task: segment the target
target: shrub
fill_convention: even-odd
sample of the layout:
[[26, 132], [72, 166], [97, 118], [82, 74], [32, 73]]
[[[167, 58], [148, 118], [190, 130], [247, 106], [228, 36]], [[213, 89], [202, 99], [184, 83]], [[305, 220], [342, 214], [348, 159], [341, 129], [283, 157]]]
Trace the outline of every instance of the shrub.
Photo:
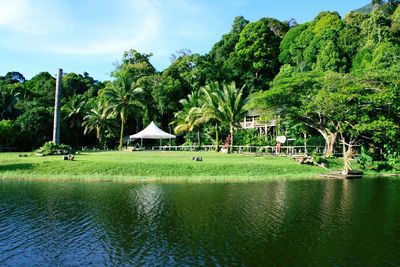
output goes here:
[[314, 163], [321, 164], [328, 164], [328, 162], [326, 158], [317, 154], [315, 151], [312, 156], [312, 160]]
[[371, 154], [367, 150], [363, 145], [361, 148], [361, 153], [359, 157], [357, 159], [357, 163], [359, 164], [360, 168], [365, 170], [368, 169], [372, 169], [375, 167], [373, 158]]
[[36, 149], [36, 153], [44, 156], [49, 155], [62, 155], [73, 154], [74, 152], [71, 148], [70, 146], [63, 144], [57, 145], [52, 142], [53, 141], [48, 141], [50, 142], [47, 142], [41, 147], [37, 150]]

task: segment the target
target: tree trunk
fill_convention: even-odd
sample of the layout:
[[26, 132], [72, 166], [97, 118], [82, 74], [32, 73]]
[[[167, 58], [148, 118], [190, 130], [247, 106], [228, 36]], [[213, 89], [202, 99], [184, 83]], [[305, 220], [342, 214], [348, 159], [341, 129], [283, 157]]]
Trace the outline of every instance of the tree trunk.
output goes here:
[[96, 139], [99, 140], [100, 138], [100, 127], [96, 126]]
[[121, 113], [121, 123], [120, 138], [118, 149], [121, 150], [122, 150], [123, 145], [123, 141], [124, 127], [125, 121], [126, 119], [123, 113]]
[[346, 144], [346, 141], [344, 136], [342, 136], [341, 139], [342, 144], [343, 162], [343, 170], [346, 174], [350, 170], [352, 170], [352, 165], [350, 159], [351, 159], [350, 156], [352, 149], [352, 145], [348, 144]]
[[53, 143], [57, 145], [61, 144], [60, 143], [60, 110], [61, 104], [62, 84], [63, 69], [58, 69], [57, 77], [56, 81], [55, 98], [54, 111], [53, 132]]
[[230, 153], [233, 153], [233, 148], [234, 136], [233, 138], [234, 131], [234, 127], [230, 127], [230, 133], [231, 137], [230, 144]]
[[324, 155], [325, 157], [329, 157], [333, 156], [334, 149], [334, 145], [336, 141], [337, 137], [337, 133], [333, 133], [326, 130], [317, 129], [325, 139], [325, 151]]
[[198, 147], [200, 150], [201, 144], [201, 138], [200, 129], [197, 130], [198, 143]]
[[215, 127], [216, 136], [215, 140], [216, 144], [215, 151], [217, 151], [218, 153], [219, 149], [219, 135], [218, 128], [218, 124], [216, 124]]

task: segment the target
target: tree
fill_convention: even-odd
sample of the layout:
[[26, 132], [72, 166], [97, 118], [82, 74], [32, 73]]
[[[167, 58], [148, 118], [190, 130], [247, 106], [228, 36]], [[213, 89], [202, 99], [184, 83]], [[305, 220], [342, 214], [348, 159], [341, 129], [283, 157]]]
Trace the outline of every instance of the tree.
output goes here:
[[47, 72], [41, 72], [30, 79], [26, 83], [26, 87], [30, 92], [30, 97], [26, 100], [29, 101], [34, 102], [35, 106], [40, 107], [54, 107], [55, 86], [56, 82], [54, 77], [53, 77]]
[[16, 139], [17, 141], [18, 134], [17, 130], [12, 120], [0, 120], [0, 146], [6, 146], [4, 147], [11, 146], [16, 146], [17, 144]]
[[12, 84], [10, 89], [9, 85], [8, 87], [0, 87], [0, 120], [5, 119], [15, 119], [18, 115], [19, 111], [16, 107], [17, 104], [20, 100], [20, 93], [15, 91], [12, 87]]
[[204, 123], [202, 111], [201, 107], [203, 103], [202, 97], [199, 91], [194, 91], [187, 96], [188, 97], [179, 101], [182, 106], [182, 110], [175, 113], [174, 120], [171, 124], [176, 125], [174, 129], [175, 133], [179, 134], [183, 132], [191, 132], [195, 129], [199, 130], [197, 134], [198, 139], [198, 143], [200, 147], [201, 143], [200, 126]]
[[65, 101], [61, 108], [61, 113], [62, 119], [69, 127], [69, 135], [74, 136], [75, 145], [78, 145], [78, 141], [79, 137], [82, 133], [81, 129], [84, 115], [85, 117], [86, 109], [86, 98], [82, 95], [73, 95]]
[[123, 55], [122, 64], [118, 65], [116, 70], [112, 74], [113, 77], [118, 78], [120, 75], [120, 73], [124, 73], [132, 82], [136, 81], [140, 78], [146, 76], [154, 74], [156, 70], [149, 60], [152, 54], [143, 54], [133, 49], [129, 50], [130, 51], [125, 51]]
[[361, 32], [362, 37], [366, 39], [366, 47], [374, 49], [373, 48], [382, 42], [389, 41], [392, 39], [392, 32], [390, 31], [391, 21], [382, 11], [378, 9], [373, 11], [368, 19], [364, 21], [361, 26], [362, 31]]
[[240, 34], [249, 22], [248, 20], [241, 16], [239, 16], [234, 19], [230, 32], [222, 36], [221, 40], [214, 44], [212, 48], [206, 57], [206, 63], [209, 63], [205, 67], [207, 68], [206, 75], [207, 76], [206, 81], [213, 81], [217, 80], [222, 81], [231, 81], [234, 76], [234, 70], [228, 60], [231, 55], [235, 53], [235, 47], [238, 42], [240, 38]]
[[259, 110], [262, 115], [271, 118], [277, 117], [298, 123], [303, 123], [319, 132], [325, 140], [325, 155], [329, 156], [333, 155], [333, 148], [338, 132], [338, 125], [335, 119], [335, 112], [338, 106], [330, 96], [330, 87], [321, 85], [322, 73], [318, 71], [308, 72], [297, 72], [295, 68], [285, 65], [282, 68], [279, 74], [272, 83], [272, 87], [269, 91], [256, 93], [250, 96], [251, 102], [250, 107]]
[[218, 144], [218, 125], [223, 124], [228, 125], [231, 137], [230, 148], [231, 153], [233, 150], [234, 139], [233, 137], [235, 129], [239, 122], [244, 116], [246, 112], [244, 108], [246, 101], [243, 95], [243, 87], [238, 89], [234, 81], [229, 84], [222, 84], [222, 88], [218, 82], [214, 82], [201, 89], [204, 96], [204, 103], [202, 107], [202, 120], [206, 122], [211, 120], [215, 121], [216, 137]]
[[74, 73], [68, 73], [63, 76], [63, 97], [67, 98], [77, 94], [82, 95], [88, 91], [90, 90], [95, 91], [96, 91], [97, 81], [93, 80], [86, 72], [86, 76], [79, 75]]
[[222, 97], [221, 96], [221, 91], [220, 86], [218, 82], [211, 82], [205, 86], [200, 89], [203, 96], [204, 101], [201, 109], [201, 121], [204, 123], [212, 123], [215, 133], [215, 139], [216, 151], [220, 150], [219, 149], [219, 128], [221, 124], [223, 116], [222, 117], [220, 106]]
[[0, 83], [4, 84], [8, 84], [23, 83], [26, 81], [25, 77], [21, 73], [13, 71], [12, 72], [8, 72], [5, 76], [0, 76]]
[[223, 84], [222, 89], [222, 94], [218, 94], [221, 97], [220, 102], [220, 106], [222, 118], [221, 119], [223, 123], [227, 123], [229, 126], [231, 139], [230, 148], [230, 152], [233, 152], [234, 136], [235, 127], [239, 126], [239, 123], [243, 118], [247, 112], [244, 108], [247, 102], [243, 95], [244, 86], [237, 88], [235, 82], [233, 82], [229, 84]]
[[239, 39], [235, 47], [235, 53], [231, 53], [225, 65], [230, 67], [234, 71], [232, 79], [236, 81], [237, 84], [242, 85], [246, 84], [246, 88], [248, 91], [244, 93], [246, 96], [250, 92], [254, 92], [260, 90], [264, 90], [268, 88], [268, 82], [278, 73], [280, 65], [278, 58], [279, 54], [279, 46], [281, 39], [289, 28], [289, 26], [277, 20], [268, 18], [263, 18], [256, 22], [247, 24], [245, 28], [241, 31]]
[[27, 147], [40, 147], [46, 142], [52, 139], [52, 132], [53, 126], [52, 119], [48, 119], [52, 117], [51, 112], [47, 109], [43, 107], [32, 107], [24, 113], [19, 116], [15, 121], [16, 128], [18, 126], [19, 136], [19, 145]]
[[164, 122], [169, 122], [172, 117], [173, 112], [178, 110], [178, 101], [171, 101], [171, 99], [182, 99], [184, 96], [182, 89], [181, 91], [182, 85], [179, 80], [177, 80], [169, 76], [161, 75], [159, 81], [152, 89], [151, 95], [152, 95], [155, 106], [161, 116], [161, 120]]
[[115, 121], [112, 117], [111, 111], [107, 104], [100, 99], [98, 99], [95, 107], [89, 110], [83, 120], [82, 126], [84, 127], [84, 133], [85, 135], [93, 131], [97, 132], [96, 133], [96, 139], [99, 144], [104, 143], [102, 138], [105, 131], [111, 131], [116, 125]]
[[136, 113], [141, 113], [143, 108], [142, 103], [138, 100], [137, 95], [143, 90], [140, 88], [134, 88], [134, 83], [123, 73], [117, 73], [117, 79], [107, 84], [106, 88], [102, 91], [101, 96], [103, 96], [111, 109], [113, 110], [114, 115], [119, 115], [121, 121], [119, 146], [117, 147], [121, 150], [123, 145], [124, 129], [126, 123], [128, 118], [129, 114]]

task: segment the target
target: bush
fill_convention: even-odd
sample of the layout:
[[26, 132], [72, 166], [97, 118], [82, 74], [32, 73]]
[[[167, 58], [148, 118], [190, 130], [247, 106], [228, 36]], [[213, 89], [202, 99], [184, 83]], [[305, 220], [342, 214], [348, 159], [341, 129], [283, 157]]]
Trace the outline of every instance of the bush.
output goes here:
[[371, 169], [375, 168], [373, 157], [367, 150], [363, 145], [361, 148], [361, 153], [359, 157], [357, 158], [357, 162], [359, 165], [362, 170]]
[[314, 163], [321, 164], [326, 164], [327, 166], [328, 162], [328, 161], [325, 157], [318, 155], [315, 151], [312, 156], [312, 160]]
[[36, 153], [44, 156], [51, 155], [62, 155], [73, 154], [74, 152], [71, 148], [70, 146], [63, 144], [57, 145], [52, 142], [53, 141], [48, 141], [50, 142], [47, 142], [41, 147], [37, 150], [36, 149]]
[[235, 145], [240, 145], [244, 146], [247, 145], [260, 146], [271, 145], [275, 145], [275, 141], [269, 142], [266, 139], [265, 135], [260, 135], [258, 131], [255, 129], [240, 129], [236, 131], [234, 135], [234, 139]]

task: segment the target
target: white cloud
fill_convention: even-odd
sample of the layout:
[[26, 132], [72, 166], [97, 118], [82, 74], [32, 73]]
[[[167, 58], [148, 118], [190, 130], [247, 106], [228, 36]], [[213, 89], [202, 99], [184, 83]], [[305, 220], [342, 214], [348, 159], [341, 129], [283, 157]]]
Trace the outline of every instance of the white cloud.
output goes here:
[[[142, 53], [154, 53], [152, 59], [158, 67], [164, 68], [168, 65], [170, 55], [181, 48], [187, 48], [195, 52], [203, 52], [204, 43], [217, 28], [216, 22], [218, 10], [211, 10], [200, 2], [177, 0], [115, 0], [111, 1], [103, 0], [81, 0], [77, 1], [55, 0], [0, 0], [0, 32], [3, 36], [0, 40], [0, 48], [4, 47], [3, 51], [10, 51], [14, 53], [34, 54], [44, 60], [49, 57], [60, 64], [64, 61], [82, 62], [93, 61], [112, 62], [119, 59], [124, 51], [135, 49]], [[216, 18], [210, 20], [210, 15]]]
[[125, 12], [131, 14], [130, 18], [122, 17], [115, 17], [111, 16], [98, 23], [97, 25], [91, 25], [92, 31], [86, 35], [84, 40], [72, 36], [71, 40], [60, 42], [53, 42], [42, 47], [44, 50], [55, 53], [59, 53], [83, 55], [119, 55], [123, 52], [132, 48], [139, 49], [145, 49], [152, 46], [157, 43], [156, 39], [160, 32], [161, 24], [161, 15], [158, 8], [152, 8], [149, 2], [140, 1], [134, 5], [127, 5]]
[[72, 42], [68, 44], [52, 44], [44, 47], [44, 49], [51, 52], [71, 54], [86, 55], [120, 54], [127, 49], [138, 47], [143, 47], [153, 41], [158, 31], [159, 26], [159, 22], [156, 17], [148, 16], [142, 20], [141, 24], [138, 30], [124, 31], [107, 32], [105, 35], [94, 38], [87, 42], [81, 43], [78, 41]]
[[62, 3], [57, 1], [35, 0], [0, 0], [0, 29], [2, 28], [8, 31], [39, 35], [55, 32], [59, 28], [63, 28], [72, 27], [71, 22], [65, 17], [67, 7]]

